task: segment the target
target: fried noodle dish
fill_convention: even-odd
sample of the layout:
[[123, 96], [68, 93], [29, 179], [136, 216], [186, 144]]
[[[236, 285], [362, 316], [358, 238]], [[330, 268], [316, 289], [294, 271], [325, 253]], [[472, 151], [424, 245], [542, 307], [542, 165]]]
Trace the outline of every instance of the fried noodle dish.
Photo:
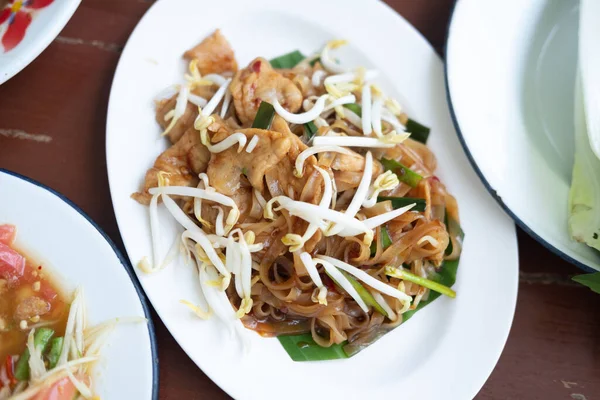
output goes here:
[[[379, 71], [360, 67], [346, 68], [333, 57], [336, 49], [346, 43], [340, 40], [329, 41], [320, 52], [306, 58], [298, 50], [269, 61], [259, 56], [240, 70], [230, 45], [218, 30], [183, 55], [189, 66], [182, 83], [168, 88], [156, 99], [156, 118], [170, 144], [145, 175], [142, 189], [131, 197], [149, 207], [153, 254], [141, 260], [138, 267], [149, 273], [161, 270], [181, 252], [189, 265], [197, 269], [202, 291], [194, 301], [182, 300], [199, 318], [215, 316], [235, 329], [246, 327], [266, 336], [278, 336], [293, 359], [306, 360], [313, 356], [292, 355], [308, 349], [342, 348], [334, 356], [321, 355], [319, 360], [353, 355], [407, 319], [416, 310], [439, 295], [456, 296], [452, 288], [462, 244], [457, 202], [435, 174], [436, 158], [425, 143], [430, 129], [409, 118], [399, 103], [375, 83]], [[167, 252], [161, 249], [158, 210], [164, 207], [184, 230]]]

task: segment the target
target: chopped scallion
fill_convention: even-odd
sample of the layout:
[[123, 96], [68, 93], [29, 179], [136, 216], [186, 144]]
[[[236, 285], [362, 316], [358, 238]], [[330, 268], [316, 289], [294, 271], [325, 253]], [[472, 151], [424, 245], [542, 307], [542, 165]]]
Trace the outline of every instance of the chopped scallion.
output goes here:
[[389, 247], [392, 243], [392, 241], [388, 231], [386, 228], [382, 228], [382, 242], [383, 248], [385, 248]]
[[309, 141], [317, 134], [318, 129], [312, 120], [309, 122], [304, 124], [304, 132], [308, 142]]
[[426, 144], [428, 137], [430, 133], [430, 128], [423, 125], [409, 118], [406, 124], [406, 131], [411, 134], [410, 138], [414, 140], [418, 141], [424, 144]]
[[395, 268], [389, 266], [385, 268], [385, 273], [386, 275], [400, 279], [409, 281], [421, 286], [440, 293], [452, 298], [456, 298], [456, 292], [449, 287], [430, 279], [423, 278], [405, 270], [401, 268]]
[[262, 101], [259, 106], [258, 110], [252, 125], [252, 128], [261, 129], [266, 129], [266, 130], [270, 129], [273, 120], [275, 115], [275, 110], [272, 104], [268, 103], [269, 102]]
[[395, 173], [400, 181], [412, 187], [416, 187], [423, 178], [423, 177], [409, 168], [405, 166], [399, 162], [394, 160], [390, 160], [383, 158], [380, 160], [383, 165], [386, 171], [390, 170]]
[[[382, 248], [385, 249], [391, 245], [392, 241], [386, 228], [385, 227], [381, 227], [381, 236]], [[377, 246], [376, 242], [373, 242], [370, 248], [372, 257], [376, 252], [376, 246]]]
[[296, 50], [294, 51], [275, 58], [270, 61], [271, 67], [279, 69], [289, 69], [295, 67], [299, 63], [306, 58], [300, 51]]
[[360, 118], [362, 115], [362, 109], [360, 105], [355, 103], [351, 103], [349, 104], [345, 104], [342, 106], [357, 114]]
[[387, 201], [385, 200], [390, 200], [394, 209], [396, 209], [404, 207], [414, 203], [416, 205], [410, 211], [415, 211], [424, 212], [426, 208], [426, 203], [425, 199], [418, 198], [404, 197], [394, 197], [378, 196], [378, 202]]
[[[388, 317], [387, 312], [379, 305], [373, 296], [355, 277], [343, 270], [339, 270], [345, 278], [349, 281], [352, 286], [357, 292], [361, 298], [367, 305], [372, 307], [376, 310], [381, 314]], [[337, 286], [343, 289], [342, 287], [331, 275], [327, 274], [334, 282]]]

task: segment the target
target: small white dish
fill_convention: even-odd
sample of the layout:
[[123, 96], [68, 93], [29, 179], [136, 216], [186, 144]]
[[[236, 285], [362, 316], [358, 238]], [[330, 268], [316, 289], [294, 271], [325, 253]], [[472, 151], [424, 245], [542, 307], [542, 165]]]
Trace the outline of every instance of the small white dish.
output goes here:
[[155, 334], [149, 310], [135, 276], [110, 239], [77, 207], [61, 195], [28, 178], [0, 169], [0, 224], [8, 223], [17, 226], [17, 247], [23, 250], [50, 271], [50, 275], [64, 294], [70, 294], [78, 285], [84, 288], [90, 326], [118, 317], [147, 317], [148, 322], [119, 324], [103, 348], [100, 360], [93, 369], [94, 392], [104, 399], [158, 399], [158, 363]]
[[[158, 273], [147, 275], [136, 269], [141, 282], [160, 317], [183, 349], [202, 370], [226, 392], [236, 399], [303, 399], [311, 395], [326, 398], [387, 398], [398, 395], [408, 399], [467, 399], [475, 396], [495, 366], [508, 335], [514, 312], [518, 282], [518, 260], [514, 225], [489, 197], [469, 165], [453, 130], [445, 98], [442, 62], [431, 47], [415, 29], [383, 3], [366, 0], [348, 2], [343, 0], [288, 2], [273, 0], [237, 1], [201, 2], [193, 0], [162, 0], [155, 3], [142, 19], [128, 41], [115, 74], [108, 111], [106, 153], [111, 194], [118, 224], [130, 259], [134, 265], [151, 252], [148, 210], [130, 198], [131, 193], [138, 190], [147, 169], [167, 146], [155, 121], [153, 99], [163, 88], [181, 80], [186, 67], [180, 55], [219, 27], [232, 45], [241, 66], [259, 55], [270, 58], [298, 49], [308, 55], [333, 38], [347, 38], [350, 43], [340, 56], [344, 63], [378, 68], [383, 76], [379, 82], [400, 99], [418, 120], [432, 127], [429, 143], [438, 157], [440, 177], [458, 199], [466, 240], [455, 287], [458, 293], [456, 300], [441, 298], [414, 316], [411, 320], [351, 359], [324, 362], [293, 362], [276, 339], [263, 338], [251, 331], [245, 332], [251, 347], [246, 355], [215, 318], [207, 321], [200, 320], [178, 302], [181, 298], [196, 302], [199, 290], [197, 274], [180, 260]], [[177, 226], [165, 218], [161, 223], [161, 241], [168, 248], [176, 237]], [[359, 18], [361, 23], [348, 23]]]
[[[7, 0], [8, 4], [0, 10], [0, 85], [18, 73], [36, 58], [58, 35], [70, 19], [82, 0]], [[0, 5], [4, 3], [5, 0], [0, 0]], [[21, 39], [14, 39], [15, 37], [19, 38], [23, 35]]]
[[484, 2], [476, 0], [458, 0], [449, 27], [446, 55], [446, 74], [448, 91], [453, 118], [464, 148], [483, 182], [499, 203], [523, 229], [548, 248], [567, 260], [581, 267], [600, 270], [600, 253], [585, 245], [571, 240], [567, 229], [568, 200], [574, 153], [574, 89], [578, 42], [578, 2], [541, 0], [526, 1]]

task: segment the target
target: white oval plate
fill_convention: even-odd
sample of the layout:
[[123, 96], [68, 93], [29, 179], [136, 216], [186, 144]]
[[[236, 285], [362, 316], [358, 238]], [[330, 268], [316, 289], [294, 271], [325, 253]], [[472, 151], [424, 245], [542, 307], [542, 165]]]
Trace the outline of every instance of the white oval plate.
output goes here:
[[600, 270], [600, 253], [583, 244], [570, 240], [567, 227], [568, 209], [567, 205], [574, 155], [573, 112], [574, 87], [577, 56], [578, 2], [545, 0], [492, 2], [473, 0], [460, 0], [456, 4], [449, 29], [446, 54], [447, 82], [451, 107], [457, 131], [473, 165], [490, 192], [521, 227], [548, 248], [574, 264]]
[[[433, 127], [430, 143], [439, 159], [439, 175], [458, 198], [466, 239], [456, 286], [458, 293], [456, 300], [440, 299], [420, 312], [410, 321], [351, 359], [322, 362], [297, 363], [292, 361], [276, 339], [265, 339], [248, 330], [250, 350], [246, 355], [217, 320], [201, 321], [179, 303], [180, 298], [195, 301], [199, 290], [196, 274], [181, 261], [154, 275], [137, 274], [145, 290], [159, 315], [183, 349], [206, 374], [231, 396], [238, 399], [303, 399], [314, 394], [323, 398], [386, 398], [399, 395], [407, 399], [470, 399], [477, 393], [491, 372], [502, 350], [513, 318], [518, 282], [516, 235], [513, 224], [487, 194], [468, 164], [453, 130], [445, 98], [442, 63], [427, 42], [404, 20], [383, 3], [373, 0], [284, 2], [272, 0], [239, 1], [200, 2], [193, 0], [161, 0], [151, 7], [131, 35], [118, 66], [111, 93], [107, 123], [107, 164], [112, 197], [119, 226], [131, 261], [135, 264], [151, 251], [147, 209], [131, 199], [130, 194], [139, 188], [147, 169], [167, 146], [154, 119], [153, 97], [165, 87], [182, 79], [185, 67], [180, 55], [218, 27], [232, 43], [240, 65], [244, 65], [259, 54], [269, 58], [297, 49], [309, 54], [333, 38], [347, 38], [351, 44], [339, 58], [350, 65], [375, 65], [387, 79], [382, 79], [383, 86], [401, 94], [417, 119]], [[174, 240], [177, 230], [166, 218], [161, 227], [165, 251]], [[361, 23], [349, 24], [359, 16]]]
[[[8, 51], [4, 51], [0, 43], [0, 85], [18, 73], [36, 58], [58, 35], [70, 19], [82, 0], [55, 0], [50, 5], [38, 10], [28, 10], [26, 4], [23, 5], [19, 12], [26, 12], [31, 14], [32, 20], [22, 41], [15, 47]], [[0, 39], [2, 36], [3, 31], [7, 29], [7, 23], [0, 24]]]
[[90, 324], [94, 325], [113, 318], [135, 316], [147, 318], [149, 322], [124, 324], [118, 326], [103, 349], [100, 360], [93, 370], [94, 390], [102, 399], [158, 399], [158, 363], [156, 349], [156, 341], [148, 307], [135, 277], [110, 239], [78, 208], [63, 196], [28, 178], [0, 169], [0, 224], [9, 223], [17, 226], [17, 246], [25, 251], [50, 270], [50, 274], [57, 282], [60, 289], [66, 294], [71, 293], [78, 285], [84, 288]]

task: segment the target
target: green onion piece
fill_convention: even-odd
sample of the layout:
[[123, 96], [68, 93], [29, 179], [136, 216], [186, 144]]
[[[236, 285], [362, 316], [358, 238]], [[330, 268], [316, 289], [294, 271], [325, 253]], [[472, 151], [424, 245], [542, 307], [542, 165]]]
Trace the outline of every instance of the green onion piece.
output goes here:
[[252, 125], [252, 128], [269, 130], [275, 115], [275, 111], [273, 106], [269, 102], [261, 101], [255, 118]]
[[327, 348], [319, 346], [313, 339], [311, 333], [305, 333], [307, 334], [289, 336], [283, 335], [277, 337], [284, 348], [293, 361], [318, 361], [327, 360], [348, 358], [343, 349], [341, 344], [334, 344]]
[[[351, 104], [346, 104], [342, 106], [357, 114], [360, 117], [362, 117], [362, 106], [356, 103], [349, 103]], [[382, 128], [383, 130], [383, 126], [382, 124]]]
[[388, 317], [387, 313], [375, 299], [371, 293], [353, 276], [345, 271], [341, 270], [339, 271], [345, 276], [362, 299], [367, 305], [372, 307], [378, 312], [386, 317]]
[[[26, 348], [21, 356], [18, 361], [15, 367], [14, 374], [15, 378], [20, 381], [28, 381], [30, 376], [29, 361], [30, 357], [30, 353], [28, 348]], [[40, 350], [41, 353], [44, 353], [48, 344], [48, 343], [54, 334], [54, 330], [47, 328], [41, 328], [36, 330], [34, 334], [34, 344], [35, 348]]]
[[433, 280], [423, 278], [405, 270], [388, 266], [385, 269], [385, 274], [396, 278], [409, 281], [417, 284], [421, 286], [445, 295], [452, 298], [456, 298], [456, 292], [450, 288]]
[[406, 124], [406, 131], [410, 133], [410, 138], [419, 142], [426, 144], [428, 138], [430, 133], [430, 128], [423, 125], [409, 118]]
[[362, 115], [362, 109], [360, 105], [355, 103], [351, 103], [349, 104], [344, 104], [343, 106], [356, 114], [361, 117]]
[[56, 337], [51, 340], [49, 344], [49, 350], [45, 357], [48, 361], [48, 370], [52, 369], [56, 366], [59, 359], [63, 344], [64, 338], [62, 337]]
[[270, 60], [270, 63], [273, 68], [282, 69], [289, 69], [295, 67], [299, 63], [306, 58], [300, 51], [296, 50], [295, 51], [288, 53]]
[[[345, 271], [339, 270], [348, 280], [352, 286], [357, 292], [366, 305], [372, 307], [381, 314], [388, 318], [387, 313], [375, 299], [371, 293], [353, 276]], [[335, 284], [343, 290], [342, 286], [334, 279], [331, 275], [327, 274], [334, 282]]]
[[444, 221], [447, 230], [450, 238], [448, 245], [445, 251], [445, 256], [449, 256], [453, 252], [454, 248], [453, 241], [462, 242], [464, 238], [465, 234], [460, 225], [455, 219], [449, 217], [449, 213], [446, 211]]
[[386, 171], [390, 170], [395, 173], [400, 181], [412, 187], [416, 187], [423, 178], [422, 176], [400, 163], [394, 160], [390, 160], [383, 158], [380, 160], [383, 165]]
[[389, 247], [392, 243], [392, 241], [389, 235], [389, 233], [387, 229], [383, 227], [381, 228], [382, 234], [382, 242], [383, 248], [385, 248]]
[[[459, 265], [459, 259], [454, 260], [445, 260], [440, 268], [436, 273], [429, 276], [430, 280], [434, 281], [447, 287], [451, 287], [456, 282], [456, 276]], [[414, 310], [409, 310], [403, 314], [403, 321], [405, 322], [418, 311], [442, 295], [436, 291], [431, 291], [426, 301], [422, 300]]]
[[[450, 236], [448, 244], [445, 250], [444, 255], [446, 256], [450, 255], [453, 251], [453, 245], [451, 237]], [[444, 219], [444, 223], [448, 232], [449, 236], [449, 226], [448, 213], [446, 212]]]
[[388, 200], [392, 201], [392, 208], [396, 209], [404, 207], [414, 203], [416, 205], [409, 211], [415, 211], [424, 212], [426, 208], [426, 203], [425, 199], [418, 198], [402, 197], [393, 197], [379, 196], [377, 200], [380, 202]]
[[314, 65], [318, 62], [320, 62], [320, 57], [317, 57], [315, 58], [309, 62], [310, 66], [314, 67]]
[[318, 130], [318, 129], [312, 120], [309, 122], [304, 124], [304, 132], [306, 136], [309, 141], [315, 136]]
[[[392, 244], [392, 241], [386, 228], [382, 226], [381, 231], [382, 248], [385, 249]], [[373, 242], [370, 247], [371, 253], [372, 256], [376, 254], [377, 245], [376, 242]]]

